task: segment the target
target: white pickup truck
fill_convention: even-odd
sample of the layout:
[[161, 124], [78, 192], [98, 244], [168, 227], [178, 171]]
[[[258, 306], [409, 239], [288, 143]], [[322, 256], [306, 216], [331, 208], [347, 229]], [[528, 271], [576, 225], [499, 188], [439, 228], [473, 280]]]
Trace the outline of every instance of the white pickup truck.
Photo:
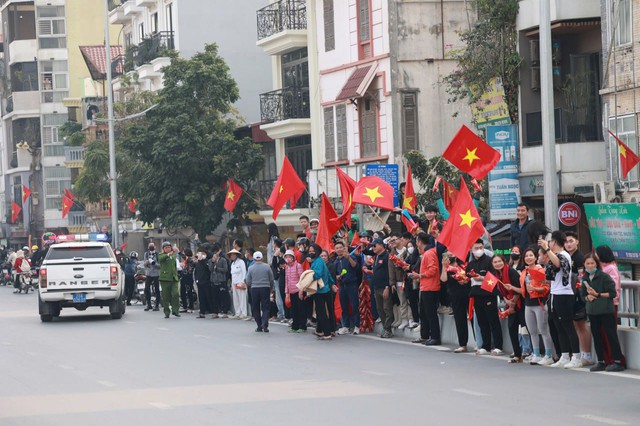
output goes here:
[[122, 269], [118, 263], [110, 245], [103, 242], [67, 242], [52, 245], [49, 250], [41, 266], [39, 274], [39, 313], [42, 322], [50, 322], [55, 317], [59, 316], [62, 308], [71, 307], [83, 312], [90, 306], [108, 307], [112, 319], [120, 319], [125, 312], [124, 277]]

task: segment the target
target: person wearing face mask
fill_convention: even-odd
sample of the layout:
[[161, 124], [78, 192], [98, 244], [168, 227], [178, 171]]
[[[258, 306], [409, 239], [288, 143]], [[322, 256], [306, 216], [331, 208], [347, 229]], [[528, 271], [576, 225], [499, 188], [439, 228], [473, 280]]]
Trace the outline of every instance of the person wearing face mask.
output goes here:
[[453, 313], [458, 339], [459, 346], [453, 353], [462, 353], [467, 352], [468, 336], [468, 325], [467, 316], [469, 305], [469, 299], [470, 285], [465, 279], [455, 279], [456, 272], [448, 269], [460, 267], [461, 262], [452, 253], [446, 252], [443, 257], [440, 278], [441, 282], [447, 282], [447, 288]]
[[[602, 266], [601, 271], [609, 275], [613, 280], [616, 286], [616, 296], [613, 300], [614, 305], [615, 323], [617, 332], [618, 316], [618, 309], [620, 300], [621, 286], [621, 276], [612, 249], [607, 245], [601, 245], [595, 248], [595, 252]], [[611, 364], [613, 361], [611, 350], [606, 337], [603, 332], [604, 354], [604, 359], [607, 364]], [[626, 366], [626, 361], [623, 355], [622, 360], [622, 364]]]
[[420, 282], [420, 338], [413, 341], [415, 343], [420, 343], [430, 346], [440, 345], [441, 341], [439, 318], [437, 312], [437, 306], [440, 288], [440, 265], [435, 247], [429, 247], [429, 236], [423, 232], [416, 235], [416, 243], [418, 248], [422, 255], [419, 271], [410, 273], [411, 278]]
[[[506, 259], [501, 255], [497, 254], [492, 257], [492, 264], [490, 272], [500, 280], [497, 287], [502, 299], [505, 301], [508, 314], [508, 329], [509, 335], [514, 352], [508, 363], [518, 363], [522, 362], [522, 349], [520, 345], [518, 332], [520, 326], [525, 324], [522, 306], [519, 282], [519, 273], [508, 265]], [[501, 355], [501, 347], [496, 343], [496, 349], [491, 353], [495, 355]]]
[[[585, 299], [587, 313], [589, 317], [594, 345], [598, 359], [598, 363], [589, 369], [594, 372], [599, 371], [619, 372], [625, 370], [622, 353], [616, 330], [615, 312], [613, 300], [617, 295], [615, 282], [609, 275], [603, 272], [599, 259], [594, 254], [589, 254], [584, 257], [585, 274], [580, 289], [581, 296]], [[603, 333], [605, 334], [613, 357], [614, 362], [607, 366], [604, 359], [604, 348]]]
[[[144, 254], [143, 259], [143, 263], [145, 267], [145, 299], [147, 302], [147, 307], [143, 310], [148, 311], [153, 309], [153, 311], [159, 311], [159, 306], [161, 302], [160, 289], [159, 285], [160, 265], [158, 261], [158, 254], [156, 251], [155, 245], [152, 241], [148, 246], [148, 250]], [[152, 287], [155, 297], [155, 304], [152, 309], [151, 297], [151, 291]]]
[[289, 332], [294, 333], [304, 333], [307, 329], [306, 316], [302, 304], [303, 293], [299, 291], [296, 285], [298, 283], [303, 272], [302, 266], [295, 260], [295, 254], [293, 250], [287, 250], [284, 255], [285, 264], [283, 273], [285, 277], [285, 303], [290, 304], [291, 308], [290, 307], [292, 322]]
[[360, 317], [359, 312], [358, 283], [358, 276], [359, 260], [357, 255], [349, 253], [343, 242], [339, 241], [335, 243], [335, 247], [337, 258], [334, 263], [336, 272], [336, 279], [340, 286], [339, 290], [340, 302], [342, 309], [341, 327], [338, 331], [339, 335], [350, 334], [359, 334]]
[[419, 325], [419, 309], [418, 305], [419, 301], [419, 283], [415, 281], [407, 274], [412, 271], [419, 271], [420, 263], [420, 254], [415, 246], [415, 241], [410, 233], [406, 232], [401, 235], [402, 244], [407, 248], [407, 254], [405, 261], [408, 265], [405, 269], [405, 275], [404, 290], [410, 310], [410, 316], [408, 328], [413, 329]]
[[196, 262], [194, 266], [194, 281], [198, 289], [199, 307], [199, 314], [197, 318], [205, 318], [207, 313], [213, 314], [213, 296], [210, 278], [211, 275], [208, 264], [209, 256], [204, 248], [200, 248], [196, 255]]
[[511, 248], [511, 252], [509, 256], [509, 266], [519, 272], [521, 272], [524, 268], [524, 264], [521, 258], [521, 249], [517, 246], [515, 246]]
[[494, 353], [499, 356], [502, 352], [502, 333], [498, 313], [496, 295], [488, 292], [481, 288], [482, 283], [487, 272], [491, 267], [491, 258], [485, 254], [484, 245], [482, 239], [478, 239], [473, 245], [471, 250], [472, 258], [468, 263], [466, 268], [466, 272], [468, 276], [472, 273], [478, 275], [470, 278], [470, 296], [474, 298], [474, 310], [479, 330], [476, 334], [478, 348], [476, 352], [477, 355], [486, 355], [491, 353], [492, 336], [495, 347], [499, 350]]

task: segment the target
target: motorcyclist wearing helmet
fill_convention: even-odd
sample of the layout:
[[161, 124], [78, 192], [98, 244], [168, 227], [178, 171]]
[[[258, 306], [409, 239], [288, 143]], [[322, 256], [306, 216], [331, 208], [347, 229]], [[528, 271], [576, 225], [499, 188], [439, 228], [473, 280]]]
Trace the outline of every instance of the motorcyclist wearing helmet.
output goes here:
[[44, 258], [43, 253], [44, 252], [39, 249], [38, 245], [33, 245], [31, 249], [32, 249], [32, 253], [30, 259], [31, 265], [36, 267], [40, 266]]
[[126, 305], [129, 306], [131, 305], [131, 299], [133, 296], [135, 289], [135, 275], [137, 270], [138, 264], [138, 254], [136, 251], [132, 251], [129, 255], [128, 259], [124, 266], [125, 282], [125, 291]]

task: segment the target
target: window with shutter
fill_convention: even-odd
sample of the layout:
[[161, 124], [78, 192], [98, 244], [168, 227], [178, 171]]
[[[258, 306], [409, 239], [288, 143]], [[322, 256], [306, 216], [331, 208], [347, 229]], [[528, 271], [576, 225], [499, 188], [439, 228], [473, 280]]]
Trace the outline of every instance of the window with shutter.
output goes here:
[[38, 17], [37, 27], [38, 31], [39, 46], [41, 49], [58, 48], [66, 48], [66, 30], [65, 11], [63, 6], [53, 7], [48, 6], [46, 7], [40, 7], [37, 9]]
[[346, 105], [344, 104], [340, 104], [335, 107], [336, 133], [337, 156], [337, 160], [348, 160], [347, 130]]
[[324, 0], [324, 12], [323, 16], [324, 22], [325, 49], [326, 52], [331, 51], [335, 49], [335, 37], [334, 14], [334, 0]]
[[402, 99], [402, 116], [403, 148], [405, 152], [412, 150], [418, 150], [419, 148], [418, 130], [417, 91], [407, 91], [401, 93]]
[[377, 105], [375, 100], [367, 97], [359, 100], [358, 104], [358, 108], [360, 119], [360, 134], [361, 152], [362, 158], [374, 157], [379, 155], [378, 148], [378, 129], [377, 127], [378, 111]]
[[371, 40], [370, 4], [371, 0], [358, 0], [358, 29], [359, 51], [359, 59], [365, 59], [373, 56]]
[[335, 143], [334, 120], [334, 114], [333, 107], [325, 107], [324, 110], [324, 124], [325, 156], [326, 162], [331, 162], [335, 161]]

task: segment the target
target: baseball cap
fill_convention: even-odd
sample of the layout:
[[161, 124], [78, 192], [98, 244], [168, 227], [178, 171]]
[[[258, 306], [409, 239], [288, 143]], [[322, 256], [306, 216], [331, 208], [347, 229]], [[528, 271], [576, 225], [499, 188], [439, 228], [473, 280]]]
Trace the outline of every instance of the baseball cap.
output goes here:
[[375, 238], [374, 240], [373, 238], [372, 244], [374, 245], [378, 244], [383, 245], [385, 244], [383, 239], [379, 238]]
[[295, 258], [295, 254], [293, 250], [286, 250], [285, 254], [284, 254], [285, 256], [289, 255]]
[[162, 243], [162, 248], [169, 246], [170, 248], [171, 244], [169, 241], [166, 241]]
[[261, 252], [259, 251], [255, 251], [253, 255], [253, 259], [258, 260], [262, 260], [263, 258], [263, 256]]

